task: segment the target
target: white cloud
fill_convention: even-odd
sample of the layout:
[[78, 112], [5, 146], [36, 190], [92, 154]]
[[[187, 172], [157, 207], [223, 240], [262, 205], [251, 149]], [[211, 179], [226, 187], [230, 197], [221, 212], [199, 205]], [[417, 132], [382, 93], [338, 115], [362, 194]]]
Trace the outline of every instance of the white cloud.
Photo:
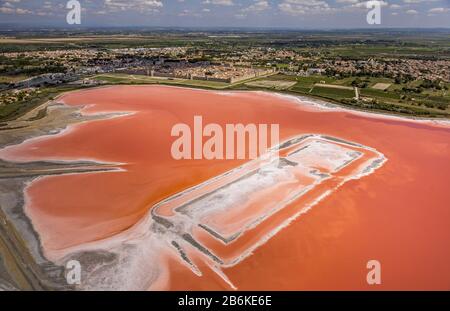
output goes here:
[[257, 0], [256, 2], [246, 8], [245, 8], [241, 11], [246, 12], [259, 12], [264, 11], [270, 8], [268, 1], [262, 0]]
[[419, 12], [417, 10], [411, 9], [409, 11], [408, 9], [405, 13], [409, 15], [417, 15]]
[[207, 0], [203, 1], [203, 4], [209, 4], [225, 6], [233, 6], [234, 4], [233, 0]]
[[104, 3], [106, 8], [112, 11], [117, 11], [134, 10], [142, 12], [158, 12], [160, 8], [164, 7], [162, 1], [156, 0], [136, 0], [132, 1], [126, 0], [105, 0]]
[[437, 14], [450, 12], [450, 8], [447, 8], [439, 7], [437, 8], [433, 8], [428, 11], [428, 13], [433, 14]]
[[326, 1], [318, 0], [285, 0], [278, 5], [279, 9], [283, 12], [292, 15], [299, 15], [319, 13], [324, 13], [328, 12], [332, 9]]

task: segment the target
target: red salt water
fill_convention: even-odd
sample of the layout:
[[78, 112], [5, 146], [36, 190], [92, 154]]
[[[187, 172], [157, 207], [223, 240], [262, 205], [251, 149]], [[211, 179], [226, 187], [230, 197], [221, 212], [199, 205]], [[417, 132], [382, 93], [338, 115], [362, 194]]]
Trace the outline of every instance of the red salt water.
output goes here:
[[[92, 173], [46, 177], [34, 181], [26, 190], [27, 199], [26, 212], [40, 236], [46, 255], [52, 258], [65, 249], [112, 236], [129, 228], [147, 214], [148, 208], [165, 198], [238, 166], [244, 162], [233, 160], [173, 160], [170, 151], [174, 138], [170, 136], [172, 126], [180, 122], [193, 126], [193, 117], [201, 114], [205, 123], [280, 124], [280, 140], [298, 135], [313, 133], [333, 136], [375, 148], [389, 159], [384, 166], [367, 177], [350, 181], [296, 220], [239, 264], [223, 271], [239, 290], [297, 290], [422, 289], [427, 290], [450, 289], [450, 194], [450, 128], [446, 126], [341, 110], [325, 110], [302, 104], [290, 98], [257, 92], [225, 93], [160, 86], [118, 86], [69, 93], [62, 97], [63, 102], [72, 106], [86, 105], [84, 113], [125, 111], [134, 113], [127, 116], [78, 124], [58, 135], [29, 140], [21, 145], [7, 148], [0, 152], [0, 158], [18, 161], [95, 159], [101, 162], [122, 163], [123, 172]], [[167, 289], [230, 289], [220, 278], [197, 260], [204, 272], [203, 277], [196, 276], [185, 266], [169, 258], [167, 262], [170, 273]], [[380, 260], [382, 267], [382, 285], [372, 287], [366, 284], [366, 263], [372, 259]]]

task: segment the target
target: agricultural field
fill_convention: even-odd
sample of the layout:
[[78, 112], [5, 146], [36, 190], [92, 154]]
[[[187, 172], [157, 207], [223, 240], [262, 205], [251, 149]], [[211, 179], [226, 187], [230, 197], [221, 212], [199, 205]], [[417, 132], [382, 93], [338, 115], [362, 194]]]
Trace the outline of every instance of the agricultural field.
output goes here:
[[257, 87], [268, 88], [276, 90], [285, 90], [290, 88], [295, 85], [296, 85], [296, 81], [282, 80], [276, 81], [278, 80], [272, 80], [262, 79], [264, 80], [259, 80], [251, 82], [245, 84], [251, 87]]
[[152, 77], [140, 75], [114, 74], [102, 74], [94, 77], [95, 80], [105, 83], [110, 84], [157, 84], [178, 85], [196, 87], [204, 88], [223, 89], [231, 84], [226, 83], [211, 81], [194, 80], [184, 79], [170, 78]]
[[[448, 90], [450, 84], [445, 84], [441, 90], [437, 90], [432, 88], [424, 88], [424, 81], [416, 80], [404, 83], [396, 83], [395, 79], [371, 77], [354, 77], [340, 78], [317, 75], [305, 77], [301, 77], [279, 74], [270, 77], [262, 81], [256, 81], [245, 85], [248, 89], [257, 88], [274, 89], [270, 85], [288, 82], [293, 85], [283, 91], [322, 98], [346, 105], [350, 105], [356, 108], [360, 107], [365, 109], [386, 110], [394, 113], [398, 107], [397, 112], [433, 116], [446, 116], [450, 115], [450, 94]], [[363, 101], [359, 104], [354, 100], [355, 96], [354, 86], [358, 86], [359, 93]], [[266, 81], [271, 81], [269, 86]]]

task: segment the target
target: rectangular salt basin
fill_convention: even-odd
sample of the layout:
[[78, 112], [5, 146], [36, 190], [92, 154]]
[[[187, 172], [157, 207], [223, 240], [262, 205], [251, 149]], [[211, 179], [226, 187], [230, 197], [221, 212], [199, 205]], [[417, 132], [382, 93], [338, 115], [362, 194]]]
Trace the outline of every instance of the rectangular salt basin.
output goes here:
[[[280, 157], [269, 162], [265, 162], [261, 159], [254, 160], [238, 168], [169, 198], [157, 205], [154, 210], [153, 214], [178, 227], [186, 228], [197, 226], [203, 229], [216, 239], [226, 243], [230, 243], [238, 238], [245, 231], [255, 227], [260, 223], [272, 215], [319, 185], [324, 181], [332, 178], [342, 170], [364, 155], [364, 147], [353, 144], [346, 144], [342, 141], [329, 139], [316, 135], [306, 135], [291, 140], [282, 144], [279, 150]], [[344, 178], [349, 176], [339, 176]]]

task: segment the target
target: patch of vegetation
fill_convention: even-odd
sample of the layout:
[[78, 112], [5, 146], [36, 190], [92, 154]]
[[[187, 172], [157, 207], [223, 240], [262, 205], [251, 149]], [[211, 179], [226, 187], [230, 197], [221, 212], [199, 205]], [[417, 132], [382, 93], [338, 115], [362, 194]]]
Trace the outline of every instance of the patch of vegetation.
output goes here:
[[310, 94], [321, 97], [334, 100], [338, 100], [355, 97], [355, 92], [351, 90], [343, 89], [339, 89], [323, 87], [315, 87], [310, 93]]
[[343, 99], [339, 102], [345, 105], [354, 107], [356, 108], [372, 110], [386, 111], [394, 113], [411, 115], [411, 116], [434, 117], [443, 117], [448, 116], [448, 114], [440, 113], [433, 112], [429, 110], [417, 107], [403, 106], [381, 102], [376, 100], [366, 101], [358, 101], [354, 99]]
[[[4, 105], [0, 105], [0, 122], [10, 121], [16, 119], [21, 116], [42, 104], [53, 98], [61, 93], [79, 89], [79, 87], [61, 86], [57, 86], [59, 87], [42, 88], [40, 92], [36, 92], [29, 98], [12, 103]], [[37, 117], [41, 117], [44, 112], [39, 112]]]

